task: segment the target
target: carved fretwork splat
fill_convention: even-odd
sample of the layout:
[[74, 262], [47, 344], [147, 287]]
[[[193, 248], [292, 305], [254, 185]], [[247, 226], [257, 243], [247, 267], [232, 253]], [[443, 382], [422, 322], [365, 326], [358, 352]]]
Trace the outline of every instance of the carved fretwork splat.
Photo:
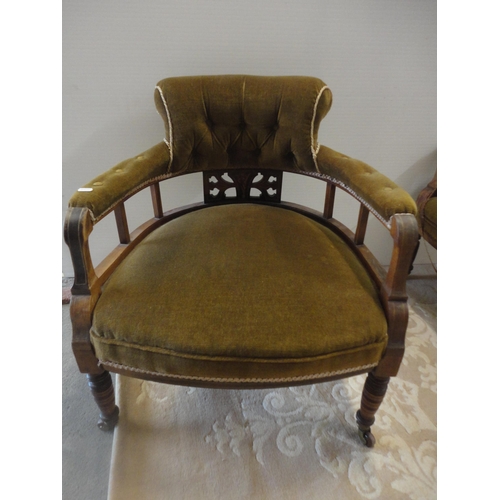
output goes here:
[[204, 203], [223, 202], [268, 201], [281, 202], [282, 177], [283, 173], [280, 171], [268, 170], [243, 170], [223, 170], [203, 172], [204, 188]]

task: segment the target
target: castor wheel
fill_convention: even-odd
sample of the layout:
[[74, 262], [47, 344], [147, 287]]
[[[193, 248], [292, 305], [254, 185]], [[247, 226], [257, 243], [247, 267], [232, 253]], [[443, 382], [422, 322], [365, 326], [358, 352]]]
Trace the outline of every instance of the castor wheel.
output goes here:
[[360, 438], [364, 445], [368, 447], [369, 448], [373, 448], [375, 444], [376, 441], [374, 436], [371, 432], [370, 430], [363, 430], [359, 429], [358, 432]]
[[119, 414], [119, 409], [116, 405], [113, 412], [110, 416], [103, 416], [102, 413], [99, 417], [97, 424], [100, 430], [105, 431], [112, 431], [117, 423]]

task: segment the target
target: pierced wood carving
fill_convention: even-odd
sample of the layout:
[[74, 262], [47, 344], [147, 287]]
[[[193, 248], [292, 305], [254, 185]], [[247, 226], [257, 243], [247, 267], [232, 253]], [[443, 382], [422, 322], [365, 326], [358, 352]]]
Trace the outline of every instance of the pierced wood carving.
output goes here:
[[268, 170], [231, 170], [227, 171], [222, 170], [203, 172], [204, 190], [204, 203], [227, 202], [258, 201], [268, 201], [281, 202], [281, 197], [282, 179], [283, 173], [280, 171]]

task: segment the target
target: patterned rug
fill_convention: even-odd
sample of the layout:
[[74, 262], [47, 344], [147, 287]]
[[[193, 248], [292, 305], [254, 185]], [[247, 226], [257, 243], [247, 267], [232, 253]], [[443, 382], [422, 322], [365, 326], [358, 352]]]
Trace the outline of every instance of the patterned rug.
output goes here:
[[358, 408], [365, 375], [340, 381], [293, 388], [247, 391], [202, 389], [163, 385], [117, 376], [117, 386], [120, 421], [115, 431], [109, 487], [109, 500], [246, 499], [395, 499], [430, 500], [436, 498], [436, 464], [437, 448], [436, 425], [436, 334], [421, 317], [411, 311], [405, 358], [398, 377], [392, 379], [385, 399], [377, 414], [373, 431], [377, 439], [376, 448], [368, 449], [359, 442], [354, 416]]

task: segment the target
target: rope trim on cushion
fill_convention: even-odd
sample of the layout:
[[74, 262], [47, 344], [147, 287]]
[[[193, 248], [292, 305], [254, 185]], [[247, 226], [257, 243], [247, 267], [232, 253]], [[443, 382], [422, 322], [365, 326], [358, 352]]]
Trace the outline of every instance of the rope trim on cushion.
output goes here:
[[290, 382], [320, 379], [348, 373], [361, 371], [376, 367], [379, 363], [374, 363], [335, 371], [309, 375], [291, 377], [273, 378], [235, 378], [213, 377], [191, 376], [186, 375], [168, 374], [136, 368], [108, 361], [99, 360], [99, 365], [104, 365], [118, 369], [123, 369], [134, 372], [157, 376], [162, 376], [177, 379], [207, 381], [232, 383], [233, 382], [260, 382], [264, 383], [269, 382]]
[[318, 104], [321, 97], [324, 91], [330, 88], [326, 85], [322, 87], [318, 93], [314, 106], [312, 118], [311, 123], [310, 133], [311, 137], [311, 151], [316, 169], [319, 173], [319, 169], [316, 158], [318, 152], [320, 148], [319, 142], [314, 148], [314, 124], [316, 116]]
[[163, 103], [167, 117], [169, 130], [169, 142], [165, 138], [164, 140], [170, 151], [170, 161], [168, 167], [169, 171], [173, 161], [173, 142], [174, 144], [173, 135], [173, 129], [170, 114], [167, 103], [161, 88], [158, 85], [154, 88], [157, 89], [159, 93]]

